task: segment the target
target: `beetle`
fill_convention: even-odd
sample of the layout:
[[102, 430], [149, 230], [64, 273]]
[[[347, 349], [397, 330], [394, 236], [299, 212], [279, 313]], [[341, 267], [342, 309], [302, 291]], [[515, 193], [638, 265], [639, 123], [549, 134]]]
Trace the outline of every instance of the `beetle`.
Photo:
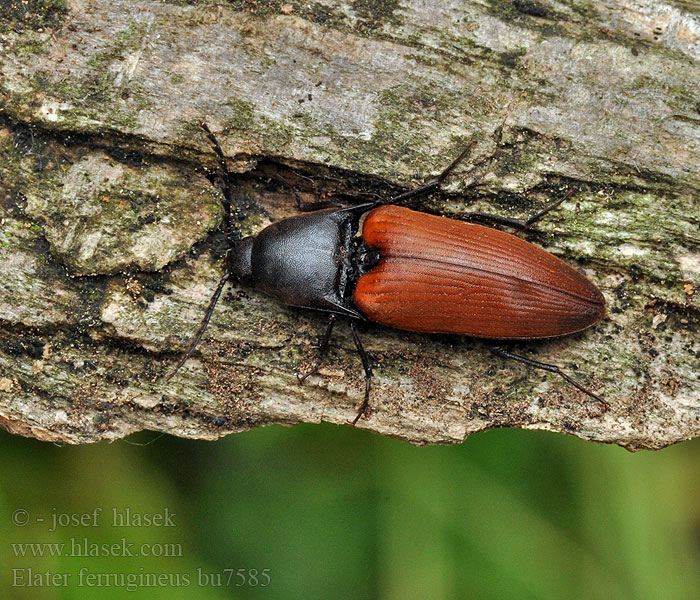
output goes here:
[[[368, 411], [372, 373], [370, 361], [357, 335], [356, 322], [366, 320], [413, 332], [462, 335], [488, 340], [532, 340], [570, 335], [593, 326], [605, 316], [605, 298], [598, 288], [583, 274], [559, 258], [510, 233], [472, 221], [484, 221], [526, 229], [570, 196], [566, 195], [526, 221], [482, 213], [465, 213], [457, 219], [415, 211], [400, 204], [435, 190], [469, 152], [473, 142], [434, 180], [382, 203], [373, 202], [347, 207], [335, 205], [292, 216], [270, 224], [256, 235], [234, 240], [231, 222], [231, 193], [224, 152], [206, 124], [200, 123], [217, 154], [222, 175], [224, 231], [228, 244], [222, 277], [212, 297], [203, 320], [188, 349], [168, 379], [172, 377], [194, 351], [203, 334], [226, 282], [232, 279], [251, 286], [284, 304], [329, 313], [329, 321], [321, 342], [318, 358], [311, 371], [299, 377], [300, 383], [318, 370], [338, 315], [349, 318], [351, 333], [365, 371], [365, 395], [353, 423]], [[538, 362], [505, 350], [496, 345], [488, 345], [495, 354], [558, 374], [573, 386], [607, 406], [606, 402], [554, 365]]]

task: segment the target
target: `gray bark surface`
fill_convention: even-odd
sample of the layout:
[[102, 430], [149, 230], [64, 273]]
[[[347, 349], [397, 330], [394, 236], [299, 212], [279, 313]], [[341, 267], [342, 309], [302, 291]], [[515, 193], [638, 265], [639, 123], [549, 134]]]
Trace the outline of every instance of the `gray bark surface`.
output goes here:
[[[370, 414], [357, 425], [416, 444], [458, 443], [473, 432], [504, 426], [557, 431], [635, 449], [657, 449], [700, 433], [700, 9], [695, 2], [649, 0], [469, 2], [412, 0], [373, 2], [166, 2], [142, 0], [33, 0], [0, 8], [0, 426], [19, 434], [66, 443], [87, 443], [149, 429], [186, 437], [210, 439], [262, 425], [328, 421], [344, 425], [353, 418], [364, 393], [363, 373], [348, 328], [338, 324], [322, 369], [300, 386], [295, 375], [311, 366], [326, 317], [284, 306], [236, 284], [226, 290], [198, 352], [169, 383], [164, 381], [196, 329], [220, 276], [225, 245], [220, 231], [220, 192], [208, 179], [216, 160], [197, 122], [206, 121], [219, 138], [234, 174], [235, 222], [244, 236], [297, 211], [296, 199], [280, 177], [298, 187], [303, 197], [359, 202], [404, 191], [439, 173], [473, 138], [476, 142], [469, 164], [461, 165], [421, 208], [448, 214], [472, 209], [525, 218], [570, 189], [573, 196], [524, 237], [584, 270], [607, 296], [608, 316], [597, 326], [577, 336], [511, 347], [530, 358], [558, 364], [609, 402], [608, 411], [555, 376], [495, 357], [475, 340], [414, 334], [365, 323], [359, 331], [375, 365]], [[492, 134], [504, 122], [503, 139], [497, 145]]]

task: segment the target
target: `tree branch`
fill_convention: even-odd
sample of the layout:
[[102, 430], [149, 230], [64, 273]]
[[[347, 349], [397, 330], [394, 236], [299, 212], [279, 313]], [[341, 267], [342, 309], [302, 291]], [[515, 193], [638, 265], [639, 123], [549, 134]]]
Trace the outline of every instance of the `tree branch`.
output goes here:
[[[424, 3], [407, 0], [370, 11], [361, 3], [292, 4], [292, 13], [275, 1], [186, 6], [143, 0], [74, 0], [43, 12], [0, 11], [0, 169], [2, 174], [0, 260], [0, 426], [23, 435], [75, 444], [117, 438], [146, 428], [206, 440], [270, 423], [351, 422], [363, 397], [363, 372], [348, 329], [338, 325], [320, 373], [299, 386], [296, 375], [312, 364], [326, 317], [286, 307], [235, 284], [226, 290], [199, 351], [168, 384], [163, 381], [196, 328], [221, 272], [220, 195], [201, 165], [215, 165], [212, 151], [196, 123], [204, 119], [219, 137], [232, 169], [237, 223], [243, 236], [296, 211], [296, 198], [281, 181], [290, 181], [310, 201], [318, 190], [330, 199], [357, 202], [402, 191], [441, 171], [474, 138], [473, 164], [459, 167], [422, 208], [447, 213], [474, 209], [527, 218], [567, 189], [575, 193], [527, 238], [585, 270], [606, 294], [610, 315], [597, 327], [571, 338], [516, 346], [517, 353], [562, 366], [611, 405], [608, 411], [556, 377], [495, 357], [474, 340], [413, 334], [365, 323], [359, 332], [375, 366], [370, 415], [357, 425], [416, 444], [457, 443], [475, 431], [507, 426], [553, 430], [633, 448], [657, 448], [699, 435], [700, 427], [700, 206], [697, 200], [700, 187], [700, 15], [692, 4], [615, 0], [593, 10], [587, 2]], [[501, 145], [490, 135], [506, 119]]]

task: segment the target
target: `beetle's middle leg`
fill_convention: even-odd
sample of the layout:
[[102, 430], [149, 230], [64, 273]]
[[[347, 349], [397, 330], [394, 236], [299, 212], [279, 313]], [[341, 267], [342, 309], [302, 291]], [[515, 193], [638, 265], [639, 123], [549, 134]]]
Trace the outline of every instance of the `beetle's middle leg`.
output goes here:
[[[467, 221], [473, 221], [504, 226], [520, 230], [527, 230], [546, 215], [559, 206], [574, 193], [570, 188], [564, 196], [556, 200], [534, 215], [526, 219], [516, 219], [510, 217], [481, 212], [468, 212], [449, 215], [450, 218]], [[475, 142], [471, 140], [461, 153], [438, 177], [423, 184], [414, 189], [397, 195], [382, 203], [391, 204], [401, 204], [408, 200], [432, 193], [440, 188], [443, 182], [456, 167], [468, 157]], [[505, 125], [505, 119], [493, 134], [496, 146], [500, 146], [502, 142], [502, 136]], [[473, 164], [470, 173], [483, 164], [493, 159], [493, 157], [486, 157]]]
[[328, 349], [329, 343], [334, 325], [338, 316], [334, 313], [330, 313], [326, 330], [320, 342], [317, 358], [311, 369], [303, 375], [297, 374], [299, 384], [303, 384], [308, 377], [317, 373], [320, 367], [322, 360]]
[[[352, 422], [352, 425], [356, 425], [360, 418], [366, 413], [369, 406], [371, 379], [373, 375], [370, 360], [362, 345], [356, 330], [355, 320], [350, 320], [350, 327], [352, 336], [357, 350], [362, 362], [365, 374], [365, 389], [364, 398], [356, 416]], [[310, 376], [317, 373], [320, 367], [323, 358], [327, 351], [332, 331], [337, 318], [336, 314], [330, 313], [326, 330], [321, 340], [317, 358], [311, 369], [303, 375], [296, 374], [300, 385]]]
[[457, 165], [463, 161], [470, 153], [476, 141], [472, 140], [467, 145], [458, 157], [434, 179], [427, 182], [411, 190], [402, 193], [387, 200], [384, 204], [399, 204], [407, 200], [426, 195], [440, 188], [443, 181], [454, 169]]
[[[402, 193], [387, 200], [384, 204], [399, 204], [407, 200], [416, 198], [433, 192], [440, 188], [443, 182], [455, 168], [469, 156], [476, 141], [471, 140], [457, 158], [440, 173], [436, 178], [425, 183], [412, 190]], [[503, 130], [505, 129], [506, 117], [492, 135], [497, 147], [501, 146]], [[489, 156], [473, 162], [469, 174], [484, 164], [493, 160], [494, 156]]]

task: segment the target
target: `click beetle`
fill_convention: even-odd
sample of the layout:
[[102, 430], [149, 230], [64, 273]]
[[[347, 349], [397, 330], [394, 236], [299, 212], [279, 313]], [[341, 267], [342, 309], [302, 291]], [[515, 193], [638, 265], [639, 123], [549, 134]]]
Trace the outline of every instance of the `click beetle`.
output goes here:
[[[182, 366], [198, 345], [226, 282], [231, 279], [247, 284], [282, 303], [329, 313], [328, 325], [321, 342], [318, 360], [308, 374], [299, 377], [300, 383], [318, 370], [337, 316], [349, 317], [351, 333], [365, 371], [365, 396], [352, 424], [368, 411], [372, 366], [357, 334], [356, 321], [366, 320], [413, 332], [463, 335], [488, 340], [530, 340], [564, 336], [589, 328], [605, 316], [605, 300], [599, 289], [585, 276], [559, 258], [514, 235], [472, 221], [492, 222], [525, 230], [566, 199], [568, 194], [526, 221], [482, 213], [459, 214], [459, 220], [412, 210], [399, 204], [438, 189], [445, 178], [469, 152], [473, 142], [436, 179], [384, 202], [373, 202], [347, 207], [321, 208], [274, 222], [256, 235], [235, 240], [231, 222], [231, 193], [224, 152], [208, 127], [201, 123], [217, 154], [223, 178], [224, 232], [228, 243], [223, 274], [198, 331], [170, 377]], [[573, 386], [607, 406], [606, 402], [554, 365], [538, 362], [505, 350], [496, 345], [488, 345], [495, 354], [558, 374]]]

